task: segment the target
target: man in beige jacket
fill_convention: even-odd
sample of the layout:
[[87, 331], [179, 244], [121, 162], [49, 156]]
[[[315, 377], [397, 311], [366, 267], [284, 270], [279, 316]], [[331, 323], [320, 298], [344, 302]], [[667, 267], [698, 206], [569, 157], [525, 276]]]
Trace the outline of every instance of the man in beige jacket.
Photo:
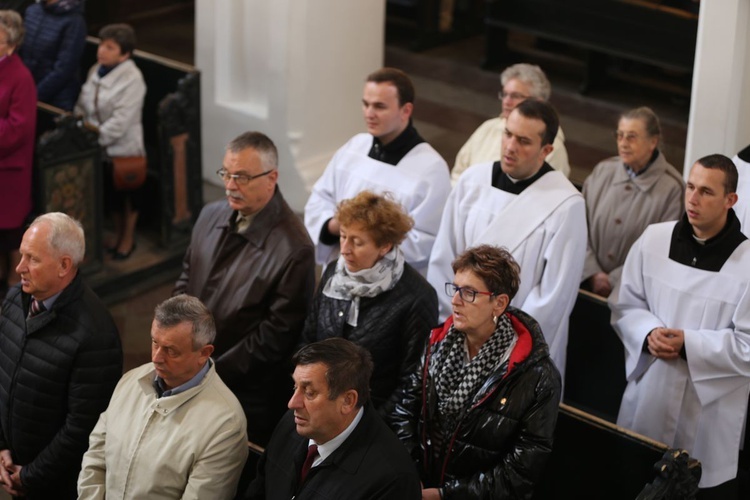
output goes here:
[[248, 453], [245, 416], [239, 402], [218, 376], [210, 357], [216, 331], [212, 314], [198, 299], [184, 294], [169, 299], [157, 306], [151, 332], [152, 362], [130, 371], [119, 382], [107, 410], [103, 413], [90, 437], [90, 446], [84, 457], [78, 481], [79, 499], [117, 499], [132, 498], [167, 499], [205, 499], [220, 500], [233, 498]]

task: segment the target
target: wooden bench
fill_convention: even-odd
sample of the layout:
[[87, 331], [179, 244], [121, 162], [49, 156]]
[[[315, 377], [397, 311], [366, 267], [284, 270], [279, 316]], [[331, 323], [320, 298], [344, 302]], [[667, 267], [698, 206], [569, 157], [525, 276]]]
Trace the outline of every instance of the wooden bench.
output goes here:
[[586, 51], [586, 75], [581, 90], [585, 92], [602, 80], [606, 71], [606, 56], [612, 56], [648, 64], [674, 71], [692, 72], [697, 37], [698, 15], [684, 10], [663, 6], [653, 1], [632, 0], [488, 0], [485, 21], [487, 33], [484, 67], [494, 67], [507, 60], [508, 50], [507, 44], [508, 30], [530, 34], [540, 38], [570, 45]]
[[[144, 187], [144, 203], [138, 231], [141, 238], [138, 255], [119, 265], [103, 265], [102, 184], [100, 162], [101, 151], [96, 140], [96, 134], [77, 125], [78, 120], [58, 109], [42, 103], [38, 104], [37, 123], [38, 142], [34, 175], [35, 211], [39, 213], [55, 210], [63, 210], [83, 220], [87, 241], [87, 258], [84, 270], [89, 273], [89, 284], [109, 302], [174, 278], [179, 270], [193, 225], [203, 205], [202, 186], [200, 104], [200, 74], [194, 67], [135, 50], [133, 58], [143, 74], [147, 87], [143, 113], [144, 138], [149, 164], [148, 176]], [[64, 172], [80, 169], [89, 173], [89, 160], [98, 166], [89, 175], [74, 185], [80, 188], [75, 197], [77, 205], [69, 211], [51, 198], [57, 187], [55, 180], [64, 180]], [[98, 39], [89, 37], [84, 53], [81, 70], [84, 78], [96, 58]], [[96, 161], [91, 155], [91, 147], [95, 149]], [[65, 193], [71, 189], [72, 184], [68, 182]]]
[[[578, 409], [561, 404], [555, 434], [555, 440], [551, 457], [535, 490], [534, 500], [556, 500], [566, 498], [584, 499], [633, 500], [649, 483], [677, 481], [684, 483], [682, 487], [696, 492], [698, 480], [693, 474], [699, 464], [696, 460], [670, 462], [670, 475], [658, 478], [655, 464], [663, 460], [668, 449], [665, 445], [629, 431]], [[249, 443], [251, 467], [256, 466], [264, 450], [253, 443]]]
[[566, 364], [564, 402], [612, 422], [616, 421], [622, 396], [626, 385], [625, 370], [624, 348], [619, 338], [610, 324], [610, 310], [605, 299], [595, 294], [580, 290], [569, 320], [569, 334]]
[[[148, 217], [140, 217], [141, 225], [148, 225], [159, 233], [161, 242], [163, 246], [175, 245], [182, 246], [189, 237], [192, 226], [203, 205], [202, 192], [202, 175], [200, 109], [200, 73], [195, 67], [152, 54], [136, 50], [133, 55], [133, 59], [143, 75], [147, 87], [142, 116], [145, 143], [149, 164], [149, 174], [145, 187], [143, 213], [149, 213]], [[82, 60], [82, 82], [86, 77], [89, 69], [96, 61], [96, 53], [99, 41], [96, 37], [88, 37]]]
[[[634, 500], [646, 486], [657, 478], [654, 464], [661, 461], [668, 450], [667, 446], [635, 433], [568, 405], [561, 404], [556, 429], [552, 454], [534, 494], [534, 500], [549, 500], [565, 498], [585, 499]], [[691, 460], [683, 465], [691, 470], [674, 470], [674, 475], [659, 479], [666, 481], [688, 482], [687, 488], [697, 492], [698, 480], [694, 475], [699, 465], [697, 461]], [[681, 462], [674, 467], [683, 467]]]
[[[450, 42], [480, 33], [482, 28], [481, 0], [456, 0], [450, 5], [452, 12], [448, 15], [452, 17], [451, 29], [446, 31], [440, 29], [441, 12], [444, 0], [387, 0], [386, 18], [388, 25], [387, 35], [400, 35], [407, 39], [411, 50], [424, 50], [441, 44]], [[389, 42], [392, 36], [388, 36]]]

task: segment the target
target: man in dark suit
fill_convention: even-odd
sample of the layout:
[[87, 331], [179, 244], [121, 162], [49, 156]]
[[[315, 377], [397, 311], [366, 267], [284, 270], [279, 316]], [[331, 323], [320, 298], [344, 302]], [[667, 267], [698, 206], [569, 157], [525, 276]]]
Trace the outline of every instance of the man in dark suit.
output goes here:
[[368, 351], [342, 338], [331, 338], [304, 346], [294, 357], [294, 393], [288, 404], [289, 410], [276, 428], [258, 467], [258, 475], [248, 490], [247, 499], [318, 499], [325, 498], [409, 500], [422, 498], [418, 474], [406, 450], [369, 404], [369, 384], [373, 365]]

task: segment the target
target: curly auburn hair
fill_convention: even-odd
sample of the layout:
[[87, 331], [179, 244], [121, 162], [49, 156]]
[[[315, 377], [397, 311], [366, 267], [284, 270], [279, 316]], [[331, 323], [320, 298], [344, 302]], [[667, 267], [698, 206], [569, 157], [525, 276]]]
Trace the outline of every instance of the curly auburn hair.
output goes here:
[[414, 225], [414, 221], [394, 199], [389, 192], [381, 195], [365, 190], [353, 198], [343, 200], [338, 204], [336, 216], [341, 226], [349, 226], [353, 224], [361, 224], [364, 230], [368, 232], [379, 247], [389, 244], [396, 245], [400, 244]]

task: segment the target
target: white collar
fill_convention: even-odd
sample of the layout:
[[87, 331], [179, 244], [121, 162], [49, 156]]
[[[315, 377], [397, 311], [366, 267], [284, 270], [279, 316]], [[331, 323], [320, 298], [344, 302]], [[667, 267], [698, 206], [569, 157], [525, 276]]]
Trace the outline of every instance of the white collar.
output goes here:
[[[353, 420], [345, 430], [335, 437], [324, 444], [318, 445], [318, 456], [313, 463], [313, 467], [317, 466], [340, 447], [351, 434], [362, 419], [364, 407], [359, 409], [357, 414]], [[314, 440], [310, 439], [308, 445], [317, 444]]]

